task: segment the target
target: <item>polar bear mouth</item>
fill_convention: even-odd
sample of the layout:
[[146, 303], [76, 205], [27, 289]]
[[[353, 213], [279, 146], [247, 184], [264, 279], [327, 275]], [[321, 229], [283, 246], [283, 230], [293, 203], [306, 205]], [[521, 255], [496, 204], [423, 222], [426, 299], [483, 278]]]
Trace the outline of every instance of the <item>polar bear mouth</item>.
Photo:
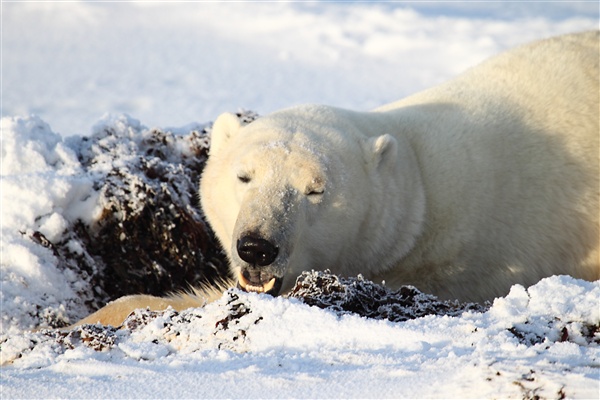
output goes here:
[[241, 271], [238, 275], [238, 288], [247, 292], [266, 293], [274, 296], [278, 295], [282, 285], [282, 279], [274, 276], [267, 280], [251, 281], [248, 278], [247, 279]]

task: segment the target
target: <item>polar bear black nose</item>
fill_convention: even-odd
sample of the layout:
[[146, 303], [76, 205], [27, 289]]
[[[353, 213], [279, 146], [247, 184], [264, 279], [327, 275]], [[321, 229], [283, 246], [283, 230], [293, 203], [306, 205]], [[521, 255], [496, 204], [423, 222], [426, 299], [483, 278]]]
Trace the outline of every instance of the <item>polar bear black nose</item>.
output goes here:
[[237, 251], [240, 258], [250, 264], [260, 266], [265, 266], [273, 263], [278, 254], [278, 248], [270, 242], [264, 239], [251, 236], [245, 236], [237, 241]]

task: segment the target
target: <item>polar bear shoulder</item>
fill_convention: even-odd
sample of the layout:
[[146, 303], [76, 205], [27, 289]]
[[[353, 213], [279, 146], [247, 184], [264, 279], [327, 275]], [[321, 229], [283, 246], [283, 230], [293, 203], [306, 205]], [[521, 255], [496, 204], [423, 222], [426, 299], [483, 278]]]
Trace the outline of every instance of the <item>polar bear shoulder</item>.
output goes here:
[[[460, 297], [464, 290], [460, 282], [472, 288], [471, 299], [483, 299], [491, 293], [498, 296], [512, 283], [533, 284], [542, 277], [554, 274], [567, 274], [591, 280], [600, 279], [599, 226], [599, 80], [599, 31], [548, 39], [514, 49], [489, 60], [447, 83], [381, 108], [377, 112], [395, 119], [400, 127], [398, 134], [408, 136], [416, 151], [428, 198], [426, 230], [417, 246], [394, 268], [382, 276], [390, 282], [426, 282], [425, 287], [446, 297]], [[459, 276], [461, 281], [449, 282]]]

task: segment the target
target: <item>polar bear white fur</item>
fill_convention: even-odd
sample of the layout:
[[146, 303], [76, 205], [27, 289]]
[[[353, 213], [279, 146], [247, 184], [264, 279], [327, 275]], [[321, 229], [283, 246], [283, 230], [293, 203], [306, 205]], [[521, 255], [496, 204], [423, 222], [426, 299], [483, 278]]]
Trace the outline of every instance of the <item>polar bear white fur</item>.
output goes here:
[[[362, 275], [391, 287], [410, 284], [446, 299], [482, 301], [506, 294], [513, 283], [529, 285], [556, 273], [591, 280], [600, 279], [599, 226], [599, 32], [588, 32], [544, 40], [498, 55], [447, 83], [370, 112], [357, 112], [319, 105], [300, 106], [280, 111], [243, 126], [233, 114], [224, 114], [214, 123], [210, 155], [201, 180], [201, 201], [206, 217], [227, 253], [239, 287], [248, 290], [276, 294], [288, 291], [301, 271], [329, 269], [339, 275]], [[80, 322], [118, 323], [136, 306], [183, 308], [200, 304], [211, 295], [201, 290], [194, 294], [162, 298], [129, 295]]]

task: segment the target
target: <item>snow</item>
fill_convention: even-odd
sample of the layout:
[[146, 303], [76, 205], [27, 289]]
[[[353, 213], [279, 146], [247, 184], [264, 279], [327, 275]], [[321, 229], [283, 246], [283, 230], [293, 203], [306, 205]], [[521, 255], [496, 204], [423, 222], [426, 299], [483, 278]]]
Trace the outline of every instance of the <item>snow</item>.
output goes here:
[[[377, 397], [600, 398], [600, 282], [587, 282], [563, 276], [547, 278], [528, 288], [515, 285], [505, 297], [496, 299], [489, 310], [453, 316], [431, 315], [397, 323], [309, 306], [296, 299], [276, 298], [232, 291], [206, 308], [136, 317], [147, 323], [116, 331], [79, 331], [63, 337], [54, 331], [28, 332], [41, 324], [73, 321], [88, 314], [98, 296], [94, 278], [99, 272], [60, 262], [55, 244], [60, 243], [83, 260], [90, 256], [81, 239], [70, 230], [77, 221], [93, 225], [108, 200], [100, 185], [114, 168], [127, 168], [138, 159], [140, 148], [156, 126], [171, 132], [168, 159], [194, 155], [189, 133], [201, 130], [221, 112], [251, 109], [263, 114], [298, 103], [315, 102], [357, 109], [369, 109], [445, 80], [496, 52], [537, 38], [598, 27], [598, 4], [593, 2], [297, 3], [126, 3], [120, 2], [2, 2], [1, 239], [1, 298], [0, 356], [7, 364], [0, 369], [0, 393], [3, 398], [132, 398], [234, 397], [373, 398]], [[233, 308], [246, 310], [232, 319]], [[142, 199], [131, 199], [134, 211]], [[116, 150], [103, 154], [102, 145]]]
[[[563, 276], [545, 279], [528, 289], [516, 285], [505, 298], [497, 299], [487, 313], [466, 312], [459, 317], [430, 316], [399, 323], [370, 319], [350, 314], [341, 315], [304, 304], [297, 300], [244, 293], [232, 288], [219, 300], [202, 308], [186, 310], [179, 314], [171, 310], [150, 317], [148, 312], [138, 311], [147, 318], [144, 325], [128, 324], [129, 328], [114, 332], [110, 350], [96, 351], [73, 340], [71, 346], [62, 346], [38, 333], [13, 336], [3, 345], [2, 352], [29, 348], [32, 341], [39, 342], [35, 348], [3, 371], [3, 394], [9, 397], [37, 397], [50, 391], [57, 397], [190, 397], [199, 398], [238, 397], [376, 398], [385, 397], [517, 397], [559, 398], [561, 393], [571, 398], [595, 398], [598, 394], [599, 333], [595, 333], [595, 344], [583, 332], [584, 324], [599, 324], [598, 299], [600, 295], [600, 282], [586, 282]], [[569, 339], [560, 338], [565, 328]]]
[[3, 96], [2, 115], [39, 115], [62, 135], [89, 134], [90, 124], [106, 112], [129, 113], [149, 126], [180, 127], [193, 121], [210, 122], [223, 111], [235, 111], [239, 108], [251, 109], [263, 114], [299, 103], [320, 103], [355, 109], [370, 109], [446, 80], [463, 70], [504, 49], [542, 37], [598, 27], [598, 5], [594, 2], [451, 2], [439, 3], [417, 2], [388, 3], [262, 2], [145, 3], [73, 2], [2, 3]]

